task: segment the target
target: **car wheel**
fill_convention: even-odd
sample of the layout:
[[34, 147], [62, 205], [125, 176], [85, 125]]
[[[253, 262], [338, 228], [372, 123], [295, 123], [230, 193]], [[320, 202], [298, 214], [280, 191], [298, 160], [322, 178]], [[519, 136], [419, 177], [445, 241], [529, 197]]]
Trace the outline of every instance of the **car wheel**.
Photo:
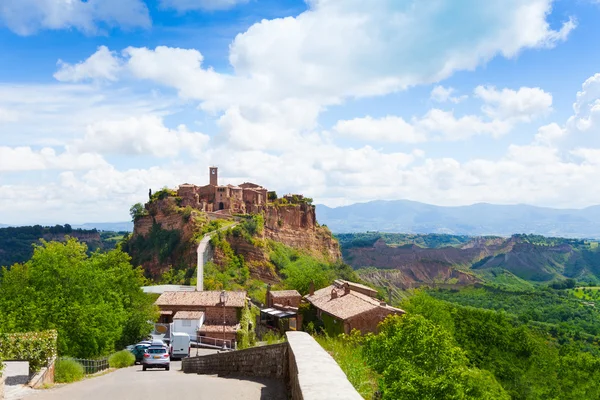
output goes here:
[[166, 366], [165, 369], [167, 371], [171, 370], [170, 369], [170, 366]]
[[146, 372], [146, 368], [147, 369], [145, 365], [142, 367], [144, 372], [145, 370]]

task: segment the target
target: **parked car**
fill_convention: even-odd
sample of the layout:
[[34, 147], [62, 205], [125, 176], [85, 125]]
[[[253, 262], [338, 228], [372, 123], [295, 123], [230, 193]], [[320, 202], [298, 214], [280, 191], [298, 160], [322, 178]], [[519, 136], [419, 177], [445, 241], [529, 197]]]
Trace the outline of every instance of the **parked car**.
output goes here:
[[149, 368], [163, 368], [168, 372], [170, 368], [170, 357], [169, 352], [167, 347], [163, 346], [158, 346], [152, 345], [147, 348], [143, 356], [142, 367], [144, 372]]
[[135, 357], [135, 363], [141, 363], [143, 359], [144, 354], [146, 350], [151, 344], [150, 342], [141, 342], [135, 345], [134, 345], [132, 349], [130, 350]]

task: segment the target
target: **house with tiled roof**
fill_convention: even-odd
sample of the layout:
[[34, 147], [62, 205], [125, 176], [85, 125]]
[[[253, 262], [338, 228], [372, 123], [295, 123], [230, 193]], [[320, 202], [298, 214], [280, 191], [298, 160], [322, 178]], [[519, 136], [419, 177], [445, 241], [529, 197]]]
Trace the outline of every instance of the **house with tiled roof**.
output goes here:
[[[198, 328], [194, 336], [235, 341], [240, 324], [241, 309], [246, 306], [246, 291], [186, 291], [184, 292], [165, 292], [154, 302], [159, 308], [161, 316], [160, 322], [167, 324], [179, 321], [180, 326], [184, 324], [189, 328], [187, 321], [191, 321], [190, 324], [197, 324]], [[224, 295], [225, 301], [220, 301]]]
[[278, 331], [283, 334], [286, 330], [297, 330], [303, 322], [298, 314], [298, 308], [302, 299], [301, 294], [296, 290], [282, 290], [272, 291], [270, 284], [267, 288], [266, 299], [266, 308], [263, 308], [260, 313], [260, 324], [269, 328], [269, 329]]
[[405, 311], [389, 305], [385, 302], [375, 298], [377, 292], [373, 289], [366, 286], [343, 280], [336, 280], [333, 285], [316, 291], [313, 290], [303, 298], [315, 309], [317, 318], [323, 322], [326, 331], [332, 335], [343, 333], [349, 333], [355, 328], [363, 333], [376, 332], [378, 324], [390, 314], [402, 315]]

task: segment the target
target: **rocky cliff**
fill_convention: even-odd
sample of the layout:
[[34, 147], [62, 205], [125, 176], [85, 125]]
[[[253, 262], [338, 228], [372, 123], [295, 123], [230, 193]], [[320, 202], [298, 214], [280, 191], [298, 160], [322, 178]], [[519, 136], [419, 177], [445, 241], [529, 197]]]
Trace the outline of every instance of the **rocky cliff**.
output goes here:
[[[135, 220], [133, 233], [123, 248], [132, 255], [134, 263], [142, 265], [148, 277], [157, 280], [166, 272], [172, 269], [184, 271], [188, 278], [193, 276], [193, 271], [196, 265], [196, 245], [205, 233], [238, 223], [238, 227], [243, 227], [249, 215], [232, 216], [227, 214], [202, 212], [189, 207], [183, 208], [178, 206], [177, 197], [169, 197], [153, 201], [145, 205], [145, 213]], [[270, 241], [278, 242], [308, 254], [325, 262], [335, 262], [341, 260], [341, 254], [338, 242], [334, 239], [330, 231], [316, 222], [315, 207], [308, 204], [268, 204], [261, 213], [261, 226], [249, 237], [247, 232], [240, 232], [239, 228], [225, 231], [223, 235], [237, 256], [241, 256], [249, 268], [252, 276], [265, 282], [273, 283], [279, 280], [274, 268], [269, 259], [269, 248], [264, 244]], [[217, 264], [224, 262], [228, 256], [219, 249], [215, 249], [214, 260]]]

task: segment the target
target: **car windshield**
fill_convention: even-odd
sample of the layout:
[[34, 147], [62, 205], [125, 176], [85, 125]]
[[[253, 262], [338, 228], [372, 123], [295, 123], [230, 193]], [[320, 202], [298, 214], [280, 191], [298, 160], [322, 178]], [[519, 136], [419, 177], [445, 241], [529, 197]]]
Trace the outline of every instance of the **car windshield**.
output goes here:
[[149, 348], [147, 351], [148, 353], [153, 354], [163, 354], [167, 352], [165, 348]]

